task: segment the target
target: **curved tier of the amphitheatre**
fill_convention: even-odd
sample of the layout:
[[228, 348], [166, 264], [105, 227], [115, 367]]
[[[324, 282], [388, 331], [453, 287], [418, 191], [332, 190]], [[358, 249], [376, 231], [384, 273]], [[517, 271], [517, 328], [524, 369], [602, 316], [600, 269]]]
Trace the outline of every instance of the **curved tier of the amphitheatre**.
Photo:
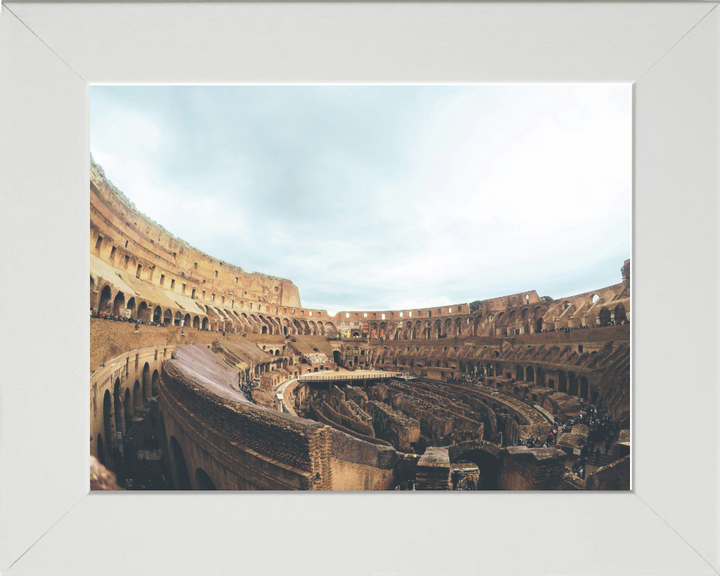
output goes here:
[[[410, 481], [418, 487], [447, 489], [449, 475], [477, 474], [479, 486], [486, 489], [629, 489], [630, 365], [630, 261], [618, 270], [618, 284], [548, 302], [533, 290], [484, 300], [476, 310], [467, 303], [421, 309], [326, 312], [302, 307], [298, 289], [290, 280], [244, 270], [191, 247], [142, 214], [106, 178], [100, 166], [91, 163], [91, 452], [114, 471], [144, 447], [126, 442], [154, 408], [157, 414], [158, 459], [174, 489], [385, 490]], [[600, 407], [618, 430], [583, 479], [570, 470], [589, 437], [588, 427], [577, 423], [546, 448], [517, 445], [529, 437], [546, 437], [555, 417], [563, 420], [584, 414], [587, 402]]]

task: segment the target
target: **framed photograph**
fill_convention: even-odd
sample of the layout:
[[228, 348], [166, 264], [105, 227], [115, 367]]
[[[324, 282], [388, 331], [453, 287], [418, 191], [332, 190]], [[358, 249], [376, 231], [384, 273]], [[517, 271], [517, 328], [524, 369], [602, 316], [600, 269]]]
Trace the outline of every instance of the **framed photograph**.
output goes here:
[[[712, 574], [719, 570], [718, 517], [716, 327], [718, 91], [718, 14], [715, 3], [451, 4], [271, 4], [88, 4], [11, 2], [0, 11], [1, 199], [0, 317], [3, 326], [1, 420], [0, 567], [7, 574], [176, 573], [248, 573], [446, 574], [458, 572], [501, 574]], [[193, 261], [158, 267], [108, 236], [114, 214], [98, 215], [106, 167], [90, 158], [91, 87], [129, 84], [275, 86], [418, 86], [625, 85], [632, 97], [632, 284], [628, 262], [612, 295], [588, 293], [587, 303], [560, 292], [541, 305], [541, 294], [507, 294], [538, 301], [538, 318], [501, 319], [514, 305], [482, 303], [460, 319], [473, 302], [404, 303], [373, 308], [404, 317], [353, 320], [348, 314], [373, 314], [367, 307], [326, 311], [303, 303], [307, 316], [250, 310], [248, 306], [293, 305], [271, 290], [292, 292], [291, 284], [269, 284], [240, 299], [225, 268], [194, 271]], [[153, 414], [152, 399], [186, 393], [180, 406], [202, 412], [198, 398], [227, 406], [254, 393], [267, 412], [297, 411], [316, 420], [306, 431], [311, 453], [322, 428], [365, 442], [373, 434], [384, 451], [406, 454], [413, 476], [375, 473], [372, 493], [299, 494], [226, 489], [229, 475], [201, 465], [184, 442], [133, 434], [156, 416], [167, 431], [166, 413]], [[366, 351], [425, 341], [500, 341], [562, 338], [611, 329], [619, 333], [603, 342], [619, 355], [626, 340], [631, 395], [624, 413], [582, 367], [594, 350], [575, 348], [578, 370], [550, 375], [539, 362], [500, 362], [501, 343], [496, 363], [448, 355], [431, 363], [388, 353], [355, 359], [353, 340]], [[418, 378], [427, 398], [454, 387], [458, 395], [497, 397], [515, 410], [473, 405], [486, 416], [431, 438], [420, 415], [413, 423], [396, 399]], [[284, 455], [272, 457], [260, 441], [243, 453], [265, 463], [270, 484], [247, 488], [332, 487], [331, 474], [290, 466], [293, 439], [278, 441]], [[114, 482], [129, 458], [146, 471], [169, 463], [169, 483], [193, 492], [137, 491], [146, 478], [122, 470], [126, 491], [90, 491], [90, 453], [107, 463], [93, 474], [92, 482]], [[502, 451], [495, 480], [510, 490], [472, 490], [491, 476], [486, 458], [458, 457], [443, 447], [490, 440]], [[543, 462], [558, 460], [557, 489], [535, 491], [522, 462], [543, 453]], [[610, 413], [632, 422], [632, 438], [612, 435], [610, 447], [633, 455], [599, 451], [596, 466], [585, 448], [615, 422]], [[131, 359], [120, 338], [139, 339], [154, 330], [179, 331], [180, 348], [167, 350], [153, 342]], [[392, 381], [396, 402], [382, 402], [381, 394], [349, 381], [377, 368]], [[582, 440], [556, 448], [554, 426], [593, 418]], [[551, 436], [526, 438], [525, 408], [546, 416]], [[473, 494], [394, 494], [399, 486], [470, 488]], [[618, 464], [632, 468], [632, 491], [588, 491], [581, 481], [620, 489]], [[408, 331], [406, 314], [432, 311], [444, 321]], [[348, 382], [330, 391], [314, 380], [346, 369]], [[357, 491], [344, 455], [331, 471]], [[90, 338], [99, 331], [112, 330], [101, 359]], [[396, 422], [393, 428], [363, 427], [363, 414]], [[321, 331], [333, 350], [306, 348]], [[609, 229], [625, 216], [621, 210], [603, 216]], [[214, 384], [197, 371], [212, 364]], [[606, 319], [600, 300], [616, 302]], [[586, 468], [564, 469], [566, 462], [586, 462]], [[481, 335], [471, 313], [484, 315]], [[88, 319], [88, 272], [91, 276], [91, 315]], [[178, 301], [161, 307], [170, 289]], [[699, 305], [701, 312], [687, 311], [686, 299]], [[294, 376], [297, 387], [279, 389]], [[149, 364], [162, 365], [156, 379]], [[287, 427], [300, 426], [289, 414]]]

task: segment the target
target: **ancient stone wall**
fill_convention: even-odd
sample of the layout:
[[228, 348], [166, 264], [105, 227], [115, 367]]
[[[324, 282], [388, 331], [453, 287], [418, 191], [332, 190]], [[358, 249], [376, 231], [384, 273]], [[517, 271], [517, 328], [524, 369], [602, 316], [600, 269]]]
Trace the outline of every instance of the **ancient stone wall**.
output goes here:
[[[164, 366], [165, 370], [160, 388], [162, 409], [168, 439], [176, 438], [185, 454], [199, 449], [216, 460], [221, 465], [232, 472], [233, 482], [237, 481], [244, 487], [251, 486], [258, 489], [329, 489], [332, 482], [330, 466], [330, 430], [320, 424], [249, 405], [243, 405], [223, 399], [192, 383], [192, 379], [170, 360]], [[221, 478], [213, 478], [217, 485], [222, 484]]]
[[420, 424], [417, 420], [407, 417], [403, 413], [395, 411], [385, 404], [373, 401], [370, 401], [365, 405], [372, 417], [373, 426], [378, 437], [389, 440], [395, 447], [404, 452], [412, 452], [411, 444], [417, 442], [420, 436]]
[[544, 448], [508, 447], [504, 452], [500, 466], [500, 471], [498, 485], [499, 489], [506, 490], [552, 490], [559, 489], [566, 471], [564, 464], [565, 455], [562, 451], [552, 448], [542, 449]]

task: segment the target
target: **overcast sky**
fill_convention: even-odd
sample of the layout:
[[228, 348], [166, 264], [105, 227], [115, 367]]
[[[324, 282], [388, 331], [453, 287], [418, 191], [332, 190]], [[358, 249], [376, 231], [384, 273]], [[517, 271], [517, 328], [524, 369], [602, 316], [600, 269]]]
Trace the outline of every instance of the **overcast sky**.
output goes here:
[[330, 311], [415, 308], [465, 302], [531, 290], [557, 298], [621, 282], [620, 266], [631, 254], [631, 85], [575, 85], [267, 87], [91, 87], [91, 151], [109, 179], [145, 214], [198, 249], [241, 268], [291, 279], [299, 288], [302, 305]]

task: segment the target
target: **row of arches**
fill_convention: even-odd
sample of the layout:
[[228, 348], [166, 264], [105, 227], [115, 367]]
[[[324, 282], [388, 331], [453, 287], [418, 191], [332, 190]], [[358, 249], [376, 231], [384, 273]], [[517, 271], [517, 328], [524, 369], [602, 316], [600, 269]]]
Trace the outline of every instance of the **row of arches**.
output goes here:
[[[175, 436], [171, 436], [169, 443], [171, 453], [173, 473], [175, 488], [178, 490], [188, 491], [193, 489], [190, 475], [188, 465], [181, 446]], [[198, 490], [217, 490], [215, 484], [206, 471], [199, 467], [195, 471], [194, 475], [195, 479], [195, 484]]]
[[[195, 303], [202, 314], [193, 314], [159, 306], [145, 301], [136, 302], [134, 296], [127, 299], [122, 291], [117, 291], [114, 295], [110, 284], [106, 284], [100, 292], [96, 312], [117, 316], [128, 316], [133, 319], [165, 325], [185, 326], [205, 330], [280, 335], [313, 335], [333, 337], [337, 336], [337, 330], [334, 323], [303, 319], [274, 317], [262, 314], [248, 313]], [[91, 292], [94, 285], [94, 280], [91, 275]]]
[[105, 465], [112, 469], [114, 460], [113, 455], [118, 448], [118, 431], [124, 436], [132, 425], [133, 416], [148, 409], [151, 398], [158, 395], [159, 370], [151, 371], [149, 363], [145, 363], [141, 377], [132, 384], [121, 381], [120, 378], [116, 378], [111, 390], [107, 388], [103, 394], [102, 409], [102, 432], [98, 433], [97, 442], [97, 449], [98, 459]]

